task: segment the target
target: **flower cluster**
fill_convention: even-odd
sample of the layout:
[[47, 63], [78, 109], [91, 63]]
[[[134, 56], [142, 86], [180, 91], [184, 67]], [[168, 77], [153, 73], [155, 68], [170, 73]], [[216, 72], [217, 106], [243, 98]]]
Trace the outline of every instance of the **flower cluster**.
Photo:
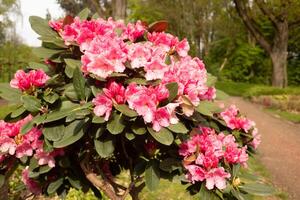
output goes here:
[[248, 155], [246, 152], [247, 147], [245, 146], [240, 148], [235, 139], [233, 135], [226, 135], [222, 133], [217, 134], [214, 129], [209, 128], [205, 127], [199, 127], [196, 131], [195, 129], [196, 134], [192, 136], [189, 140], [181, 144], [179, 154], [184, 157], [184, 167], [188, 172], [186, 177], [191, 183], [206, 181], [206, 185], [207, 189], [211, 190], [215, 187], [219, 189], [224, 189], [226, 186], [226, 179], [231, 177], [231, 174], [224, 169], [225, 163], [232, 164], [240, 164], [246, 166], [246, 162], [248, 159]]
[[239, 115], [239, 111], [236, 107], [235, 105], [232, 105], [224, 111], [220, 113], [220, 114], [222, 118], [226, 123], [226, 124], [230, 129], [234, 130], [234, 129], [238, 130], [242, 130], [246, 132], [246, 133], [250, 133], [251, 132], [253, 139], [251, 143], [250, 144], [256, 149], [258, 145], [259, 145], [261, 140], [261, 136], [259, 135], [256, 127], [255, 126], [255, 122], [246, 118], [247, 117], [241, 116]]
[[[80, 47], [80, 49], [83, 54], [81, 58], [82, 66], [82, 71], [86, 74], [92, 74], [105, 79], [114, 73], [123, 73], [127, 67], [126, 63], [130, 64], [129, 69], [138, 70], [142, 70], [140, 75], [148, 81], [157, 80], [162, 80], [157, 86], [143, 86], [132, 84], [127, 86], [117, 83], [109, 81], [107, 88], [93, 100], [95, 107], [94, 111], [97, 116], [105, 116], [105, 120], [108, 121], [114, 103], [121, 104], [128, 103], [129, 107], [137, 112], [143, 118], [146, 123], [152, 123], [154, 130], [159, 131], [161, 127], [165, 127], [178, 122], [175, 112], [176, 107], [181, 106], [185, 115], [190, 116], [193, 114], [193, 107], [198, 105], [201, 100], [211, 100], [215, 98], [215, 89], [206, 85], [207, 73], [203, 62], [198, 58], [193, 58], [188, 55], [189, 45], [186, 39], [180, 40], [176, 37], [170, 34], [163, 32], [158, 32], [148, 33], [139, 20], [135, 25], [130, 23], [126, 26], [122, 21], [113, 21], [111, 18], [106, 21], [102, 19], [82, 20], [76, 17], [70, 25], [61, 26], [62, 21], [50, 22], [50, 26], [60, 34], [64, 40], [66, 45], [70, 45], [76, 42]], [[164, 85], [175, 81], [178, 85], [178, 91], [177, 98], [171, 103], [162, 107], [159, 104], [169, 96], [168, 91]], [[192, 108], [185, 110], [185, 103], [182, 96], [186, 96], [192, 103]], [[135, 42], [137, 38], [141, 37], [146, 33], [145, 42]]]
[[27, 73], [22, 70], [18, 70], [15, 74], [14, 76], [14, 80], [13, 78], [10, 83], [11, 87], [19, 89], [22, 91], [33, 90], [31, 89], [42, 87], [45, 85], [46, 81], [50, 79], [50, 77], [42, 70], [32, 70]]
[[55, 166], [55, 162], [54, 157], [63, 153], [61, 149], [57, 149], [51, 152], [45, 152], [43, 149], [43, 140], [39, 139], [43, 132], [41, 130], [35, 127], [23, 135], [20, 132], [21, 127], [27, 123], [32, 120], [32, 116], [30, 115], [25, 118], [21, 120], [14, 123], [8, 123], [1, 120], [0, 123], [0, 152], [3, 159], [7, 156], [14, 156], [19, 159], [20, 159], [26, 156], [34, 156], [38, 161], [38, 165], [47, 165], [51, 168]]

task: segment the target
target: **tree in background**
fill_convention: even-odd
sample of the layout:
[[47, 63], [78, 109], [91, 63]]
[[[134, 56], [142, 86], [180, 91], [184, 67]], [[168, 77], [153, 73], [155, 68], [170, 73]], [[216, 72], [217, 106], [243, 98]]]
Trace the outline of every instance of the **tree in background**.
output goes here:
[[[273, 68], [272, 77], [272, 85], [278, 87], [283, 87], [287, 86], [287, 68], [288, 48], [289, 30], [296, 25], [300, 23], [300, 19], [295, 19], [297, 12], [294, 11], [299, 11], [300, 6], [300, 2], [296, 0], [279, 1], [273, 0], [264, 1], [262, 0], [256, 0], [254, 5], [252, 1], [234, 0], [235, 5], [237, 11], [248, 30], [252, 34], [255, 39], [271, 58]], [[260, 26], [255, 19], [255, 15], [254, 11], [256, 6], [259, 8], [263, 15], [267, 17], [270, 22], [271, 21], [273, 34], [269, 37], [268, 37], [262, 33]]]
[[100, 17], [105, 18], [112, 16], [117, 19], [125, 19], [126, 16], [127, 0], [57, 0], [57, 3], [69, 14], [73, 16], [77, 14], [82, 10], [87, 7], [88, 8], [93, 12], [91, 13], [97, 13]]

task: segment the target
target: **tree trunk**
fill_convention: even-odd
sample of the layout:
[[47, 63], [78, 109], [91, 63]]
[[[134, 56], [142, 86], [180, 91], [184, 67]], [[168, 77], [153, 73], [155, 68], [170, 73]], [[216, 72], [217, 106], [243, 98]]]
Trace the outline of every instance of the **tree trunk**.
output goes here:
[[286, 22], [282, 22], [278, 27], [278, 31], [274, 39], [274, 44], [273, 44], [271, 52], [269, 52], [272, 62], [273, 67], [272, 74], [272, 86], [279, 87], [284, 88], [282, 87], [286, 87], [288, 83], [287, 78], [287, 59], [288, 51], [287, 53], [288, 41], [288, 23]]
[[113, 0], [113, 14], [115, 19], [125, 19], [126, 17], [126, 16], [127, 0]]

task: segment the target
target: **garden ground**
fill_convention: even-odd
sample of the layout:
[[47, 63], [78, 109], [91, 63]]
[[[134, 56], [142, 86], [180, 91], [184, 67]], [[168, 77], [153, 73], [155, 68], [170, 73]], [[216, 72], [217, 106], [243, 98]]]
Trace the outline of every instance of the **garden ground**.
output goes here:
[[236, 105], [240, 108], [241, 112], [247, 115], [251, 119], [255, 121], [262, 136], [262, 142], [259, 148], [259, 157], [262, 163], [266, 168], [270, 175], [272, 182], [278, 187], [283, 189], [289, 195], [289, 199], [293, 199], [297, 200], [300, 199], [300, 150], [300, 124], [294, 124], [282, 119], [279, 119], [263, 111], [263, 107], [256, 104], [253, 104], [239, 97], [231, 97], [228, 102]]

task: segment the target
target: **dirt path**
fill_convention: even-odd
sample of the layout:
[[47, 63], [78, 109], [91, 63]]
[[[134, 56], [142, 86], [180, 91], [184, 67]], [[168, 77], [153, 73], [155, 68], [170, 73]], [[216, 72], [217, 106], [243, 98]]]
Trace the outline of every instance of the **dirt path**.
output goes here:
[[296, 200], [300, 200], [300, 125], [290, 123], [284, 120], [276, 118], [263, 111], [261, 106], [249, 102], [237, 97], [231, 97], [229, 101], [239, 107], [242, 113], [246, 114], [251, 119], [255, 121], [262, 136], [262, 142], [259, 148], [259, 153], [261, 158], [261, 162], [266, 166], [271, 175], [272, 180], [275, 185], [280, 187], [290, 195], [290, 199]]

